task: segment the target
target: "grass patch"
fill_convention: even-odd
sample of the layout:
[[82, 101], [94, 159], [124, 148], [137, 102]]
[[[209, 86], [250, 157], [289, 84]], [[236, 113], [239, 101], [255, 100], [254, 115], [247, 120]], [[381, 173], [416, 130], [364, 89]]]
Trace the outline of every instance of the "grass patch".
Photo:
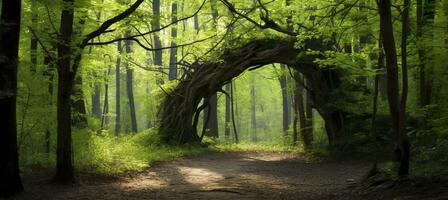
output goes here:
[[[161, 144], [155, 132], [150, 130], [136, 134], [119, 136], [115, 136], [111, 133], [106, 132], [99, 134], [95, 132], [87, 130], [73, 132], [74, 164], [76, 169], [84, 171], [92, 171], [109, 174], [114, 174], [129, 171], [140, 171], [150, 166], [156, 162], [171, 160], [182, 156], [195, 155], [206, 151], [209, 149], [195, 145], [171, 146]], [[23, 158], [21, 163], [23, 168], [27, 168], [32, 166], [55, 167], [55, 147], [52, 147], [52, 152], [48, 154], [36, 151], [36, 153], [27, 152]]]
[[302, 147], [298, 146], [287, 145], [279, 143], [271, 142], [262, 142], [254, 143], [243, 141], [237, 144], [229, 144], [223, 143], [213, 144], [210, 148], [215, 151], [222, 152], [284, 152], [295, 153], [304, 152]]

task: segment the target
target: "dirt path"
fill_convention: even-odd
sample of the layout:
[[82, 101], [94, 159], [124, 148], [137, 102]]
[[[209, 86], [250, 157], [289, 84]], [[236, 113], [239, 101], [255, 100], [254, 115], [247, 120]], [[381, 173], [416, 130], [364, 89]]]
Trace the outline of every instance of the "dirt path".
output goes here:
[[49, 177], [36, 178], [26, 181], [27, 191], [17, 199], [150, 199], [306, 199], [334, 199], [335, 195], [339, 195], [341, 190], [347, 187], [351, 182], [360, 178], [368, 168], [368, 164], [335, 162], [319, 162], [307, 161], [304, 157], [290, 154], [270, 153], [209, 153], [194, 157], [183, 158], [159, 165], [141, 173], [124, 175], [117, 177], [106, 177], [89, 174], [80, 174], [81, 182], [73, 187], [64, 187], [51, 185], [43, 181]]

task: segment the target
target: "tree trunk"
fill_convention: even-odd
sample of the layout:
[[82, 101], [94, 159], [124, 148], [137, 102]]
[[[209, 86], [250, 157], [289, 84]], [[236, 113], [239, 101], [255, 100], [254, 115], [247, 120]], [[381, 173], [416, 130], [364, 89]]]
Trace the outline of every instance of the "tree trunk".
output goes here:
[[[163, 47], [162, 46], [161, 40], [159, 34], [161, 33], [157, 32], [153, 34], [154, 40], [154, 48], [156, 49], [154, 52], [154, 65], [159, 68], [160, 71], [163, 72], [163, 51], [159, 49]], [[161, 17], [160, 8], [160, 0], [153, 0], [152, 3], [153, 14], [152, 25], [152, 30], [156, 30], [160, 29], [160, 15]], [[163, 78], [159, 78], [157, 81], [158, 84], [162, 84], [164, 83]]]
[[[45, 55], [44, 60], [44, 65], [47, 66], [47, 70], [46, 68], [45, 74], [48, 78], [48, 106], [53, 106], [54, 85], [54, 72], [55, 68], [54, 64], [55, 64], [52, 60], [52, 59], [49, 55]], [[50, 140], [51, 130], [48, 126], [45, 135], [45, 153], [49, 154], [50, 152]]]
[[176, 3], [172, 3], [172, 23], [176, 23], [175, 24], [171, 29], [171, 43], [170, 56], [169, 75], [169, 80], [175, 80], [177, 77], [177, 49], [175, 46], [177, 45], [175, 39], [176, 41], [177, 35], [177, 5]]
[[74, 85], [72, 90], [73, 90], [72, 94], [73, 98], [71, 99], [71, 103], [73, 111], [72, 122], [74, 127], [83, 128], [87, 127], [86, 104], [85, 106], [84, 95], [84, 93], [82, 88], [83, 82], [82, 76], [80, 75], [75, 75]]
[[411, 4], [410, 0], [404, 0], [404, 8], [402, 14], [402, 39], [401, 43], [402, 57], [402, 92], [400, 106], [400, 117], [399, 126], [400, 134], [397, 141], [400, 152], [400, 162], [399, 175], [405, 175], [409, 174], [410, 144], [407, 136], [406, 125], [407, 121], [406, 116], [406, 107], [408, 92], [408, 75], [407, 52], [407, 43], [410, 29], [409, 18], [409, 12]]
[[287, 80], [285, 75], [283, 75], [283, 71], [285, 70], [285, 66], [282, 65], [281, 68], [282, 74], [279, 79], [282, 92], [282, 101], [283, 119], [283, 131], [284, 135], [287, 135], [287, 133], [289, 126], [289, 110], [288, 99], [287, 84]]
[[121, 41], [118, 41], [117, 45], [118, 51], [120, 54], [117, 58], [116, 63], [116, 68], [115, 72], [116, 80], [116, 106], [115, 111], [116, 115], [115, 120], [115, 134], [117, 137], [120, 133], [121, 129], [121, 93], [120, 70], [121, 59], [120, 55], [121, 55], [122, 52]]
[[251, 102], [251, 114], [252, 134], [252, 142], [254, 142], [256, 143], [258, 139], [257, 133], [257, 129], [256, 112], [256, 100], [255, 85], [254, 81], [252, 78], [250, 86]]
[[111, 71], [111, 67], [110, 65], [106, 74], [106, 79], [104, 85], [104, 98], [103, 109], [101, 119], [101, 129], [102, 129], [109, 124], [109, 78]]
[[[311, 91], [306, 91], [306, 95], [305, 114], [305, 119], [304, 132], [303, 130], [304, 138], [307, 140], [304, 140], [306, 146], [307, 144], [310, 145], [313, 140], [313, 105]], [[306, 80], [306, 85], [310, 86], [311, 85], [310, 81]]]
[[[378, 102], [379, 88], [381, 76], [385, 76], [377, 72], [375, 76], [374, 85], [373, 101], [372, 119], [371, 130], [372, 128], [372, 136], [376, 138], [377, 137], [376, 130], [376, 118], [378, 107]], [[378, 53], [377, 70], [379, 70], [383, 68], [384, 62], [384, 53], [382, 44], [381, 33], [380, 34], [378, 44], [379, 48]]]
[[[131, 126], [131, 130], [134, 134], [138, 132], [138, 130], [135, 105], [134, 95], [133, 84], [133, 71], [134, 70], [129, 67], [129, 62], [125, 62], [124, 65], [125, 65], [126, 73], [126, 90], [128, 98], [129, 107], [130, 111]], [[126, 40], [125, 45], [126, 50], [126, 54], [130, 54], [132, 50], [131, 47], [131, 40]], [[128, 36], [131, 34], [128, 32], [124, 35]]]
[[[210, 97], [209, 102], [209, 106], [205, 109], [204, 114], [205, 136], [214, 137], [218, 138], [219, 136], [218, 124], [217, 111], [217, 97], [216, 93]], [[206, 119], [209, 118], [208, 120]]]
[[93, 91], [91, 98], [92, 96], [92, 113], [96, 118], [101, 119], [101, 87], [99, 83], [94, 83], [94, 93]]
[[4, 198], [13, 196], [24, 190], [19, 172], [19, 160], [17, 144], [16, 100], [17, 96], [17, 78], [18, 60], [19, 42], [21, 11], [21, 1], [7, 1], [2, 1], [0, 21], [0, 57], [3, 59], [0, 59], [0, 112], [4, 118], [0, 122], [0, 127], [2, 127], [2, 131], [0, 131], [0, 198]]
[[234, 132], [234, 140], [237, 145], [239, 143], [237, 127], [236, 124], [235, 119], [234, 100], [234, 85], [232, 81], [230, 84], [230, 89], [231, 105], [232, 121]]
[[296, 128], [295, 129], [293, 140], [294, 138], [294, 144], [297, 144], [298, 140], [298, 133], [300, 131], [302, 137], [302, 141], [303, 141], [305, 146], [309, 146], [310, 144], [309, 137], [306, 133], [306, 129], [307, 125], [306, 123], [305, 108], [303, 102], [304, 102], [303, 93], [303, 88], [304, 82], [300, 74], [301, 73], [295, 72], [294, 75], [294, 79], [296, 83], [295, 88], [294, 98], [295, 114], [295, 124], [294, 122], [295, 127], [297, 127], [297, 122], [298, 120], [300, 127], [298, 132]]
[[74, 10], [73, 0], [63, 0], [63, 3], [67, 4], [62, 11], [61, 18], [57, 49], [58, 55], [58, 83], [57, 116], [57, 160], [55, 181], [65, 184], [74, 182], [74, 176], [72, 159], [72, 155], [71, 116], [72, 112], [71, 107], [71, 97], [75, 75], [71, 68], [71, 57], [72, 55], [71, 42], [73, 30]]
[[381, 29], [385, 54], [388, 83], [388, 100], [390, 112], [392, 120], [393, 130], [397, 139], [397, 145], [399, 148], [400, 168], [398, 173], [401, 176], [409, 174], [409, 143], [406, 143], [407, 139], [406, 140], [405, 124], [404, 111], [405, 105], [401, 106], [401, 105], [399, 97], [398, 63], [393, 29], [391, 8], [391, 4], [390, 0], [382, 0], [378, 2], [380, 18]]
[[[226, 96], [225, 109], [225, 137], [227, 142], [229, 141], [231, 133], [231, 113], [231, 96]], [[232, 84], [231, 83], [227, 83], [225, 87], [226, 92], [232, 93], [231, 92], [232, 88], [231, 90]], [[230, 95], [232, 95], [231, 93]]]

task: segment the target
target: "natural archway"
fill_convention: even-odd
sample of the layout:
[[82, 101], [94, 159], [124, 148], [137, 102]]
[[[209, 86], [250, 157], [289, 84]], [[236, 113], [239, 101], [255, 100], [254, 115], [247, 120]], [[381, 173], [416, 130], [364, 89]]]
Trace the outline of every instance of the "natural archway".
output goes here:
[[[308, 56], [302, 51], [294, 47], [295, 42], [291, 40], [279, 39], [263, 39], [250, 42], [236, 49], [229, 50], [225, 50], [221, 58], [222, 62], [213, 62], [193, 63], [190, 69], [176, 87], [168, 94], [160, 108], [161, 120], [161, 133], [164, 140], [168, 142], [186, 143], [191, 142], [199, 142], [200, 138], [197, 133], [196, 129], [199, 114], [205, 105], [199, 106], [201, 100], [209, 98], [214, 93], [221, 90], [221, 87], [248, 69], [261, 67], [269, 64], [276, 63], [284, 64], [298, 71], [303, 74], [305, 78], [309, 80], [311, 84], [307, 89], [311, 91], [312, 96], [313, 106], [321, 115], [325, 121], [325, 125], [330, 145], [334, 144], [336, 141], [344, 135], [344, 125], [346, 121], [346, 113], [332, 105], [330, 102], [335, 102], [334, 98], [340, 98], [342, 97], [334, 93], [341, 84], [339, 73], [337, 69], [327, 68], [321, 68], [313, 61], [318, 57]], [[304, 49], [312, 47], [317, 48], [325, 47], [325, 45], [315, 41], [311, 41]]]

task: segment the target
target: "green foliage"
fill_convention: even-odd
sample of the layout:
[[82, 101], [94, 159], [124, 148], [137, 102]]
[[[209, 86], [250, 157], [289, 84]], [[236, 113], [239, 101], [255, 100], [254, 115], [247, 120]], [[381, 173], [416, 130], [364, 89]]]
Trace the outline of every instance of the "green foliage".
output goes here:
[[[80, 170], [95, 171], [105, 173], [119, 173], [127, 171], [136, 171], [144, 169], [151, 166], [157, 162], [171, 160], [180, 156], [193, 155], [208, 151], [204, 147], [188, 145], [182, 146], [169, 146], [161, 144], [159, 139], [154, 130], [150, 130], [140, 133], [132, 135], [126, 135], [117, 137], [110, 133], [106, 132], [99, 134], [95, 132], [87, 130], [75, 131], [73, 140], [74, 156], [74, 160], [75, 168]], [[39, 166], [52, 167], [55, 163], [54, 153], [49, 155], [35, 149], [22, 156], [22, 167]]]
[[285, 145], [283, 142], [269, 142], [265, 141], [256, 143], [248, 142], [245, 141], [237, 144], [230, 144], [220, 143], [213, 146], [212, 145], [212, 149], [217, 151], [224, 152], [288, 152], [295, 153], [304, 152], [303, 148], [298, 146]]
[[434, 146], [430, 147], [424, 147], [420, 149], [413, 163], [414, 164], [412, 169], [413, 173], [417, 176], [444, 176], [448, 175], [448, 159], [446, 155], [446, 149], [448, 149], [448, 141], [445, 139], [440, 139]]

